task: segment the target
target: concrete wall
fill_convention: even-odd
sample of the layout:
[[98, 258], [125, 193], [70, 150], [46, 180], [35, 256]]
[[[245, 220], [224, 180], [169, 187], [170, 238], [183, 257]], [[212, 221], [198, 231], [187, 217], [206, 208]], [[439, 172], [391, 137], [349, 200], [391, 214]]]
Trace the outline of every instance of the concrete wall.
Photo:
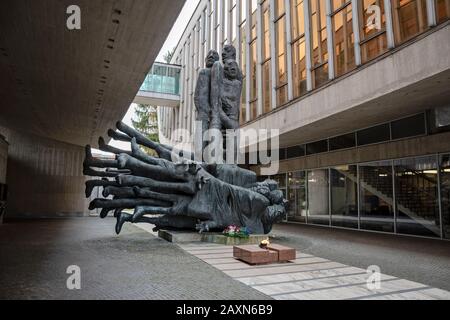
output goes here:
[[82, 147], [22, 133], [0, 127], [0, 132], [5, 135], [9, 143], [8, 167], [6, 180], [9, 187], [8, 207], [6, 217], [15, 217], [29, 216], [33, 217], [79, 216], [88, 214], [88, 202], [84, 195], [84, 186], [85, 178], [82, 173], [82, 165], [84, 158], [84, 151]]
[[5, 184], [6, 182], [7, 163], [8, 149], [8, 144], [0, 135], [0, 184]]
[[[380, 160], [419, 156], [440, 153], [450, 153], [450, 132], [445, 133], [409, 139], [371, 145], [368, 146], [308, 156], [292, 159], [280, 161], [279, 173], [285, 173], [300, 170], [321, 168], [340, 165], [361, 163]], [[250, 168], [259, 174], [260, 170], [260, 166], [254, 166]]]

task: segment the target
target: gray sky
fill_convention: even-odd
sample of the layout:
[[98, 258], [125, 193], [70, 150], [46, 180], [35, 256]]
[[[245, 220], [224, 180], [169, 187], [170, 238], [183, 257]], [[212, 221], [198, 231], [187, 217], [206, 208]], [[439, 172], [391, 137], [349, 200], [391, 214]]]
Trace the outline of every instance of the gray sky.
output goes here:
[[[159, 54], [156, 59], [156, 61], [164, 61], [163, 57], [166, 52], [171, 50], [176, 47], [199, 2], [201, 0], [186, 0], [185, 4], [177, 19], [162, 48]], [[129, 109], [123, 120], [125, 124], [132, 126], [131, 120], [134, 116], [134, 112], [135, 104], [132, 104]], [[111, 141], [110, 145], [120, 148], [124, 150], [130, 150], [130, 144], [125, 142], [115, 141]]]

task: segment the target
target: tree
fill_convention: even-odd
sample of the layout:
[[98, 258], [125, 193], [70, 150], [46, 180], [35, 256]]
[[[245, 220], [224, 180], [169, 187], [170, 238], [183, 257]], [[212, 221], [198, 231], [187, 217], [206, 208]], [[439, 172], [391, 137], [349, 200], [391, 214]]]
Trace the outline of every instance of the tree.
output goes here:
[[[135, 129], [143, 133], [147, 137], [155, 142], [159, 142], [158, 125], [157, 112], [157, 108], [154, 106], [139, 104], [135, 108], [134, 118], [133, 116], [132, 120], [132, 124]], [[144, 149], [144, 151], [151, 155], [156, 155], [153, 150], [148, 149]]]
[[164, 61], [169, 64], [171, 61], [175, 51], [175, 48], [173, 48], [173, 49], [166, 52], [163, 57]]

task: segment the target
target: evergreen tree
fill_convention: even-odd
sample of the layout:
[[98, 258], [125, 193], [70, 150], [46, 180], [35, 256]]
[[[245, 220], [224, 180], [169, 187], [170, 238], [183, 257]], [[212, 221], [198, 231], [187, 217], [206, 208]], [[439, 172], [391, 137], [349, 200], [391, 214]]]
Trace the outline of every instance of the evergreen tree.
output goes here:
[[[159, 142], [158, 127], [157, 112], [157, 108], [154, 106], [139, 104], [135, 108], [135, 113], [132, 119], [132, 124], [134, 128], [142, 133], [147, 137], [155, 142]], [[157, 154], [152, 150], [145, 147], [144, 151], [153, 156]]]

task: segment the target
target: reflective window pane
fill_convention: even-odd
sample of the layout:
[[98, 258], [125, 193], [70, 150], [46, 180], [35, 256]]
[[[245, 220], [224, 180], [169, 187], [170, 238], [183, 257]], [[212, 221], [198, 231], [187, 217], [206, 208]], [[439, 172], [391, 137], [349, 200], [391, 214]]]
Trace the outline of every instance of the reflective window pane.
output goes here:
[[442, 211], [443, 235], [445, 239], [450, 239], [450, 154], [440, 156], [441, 176], [441, 189]]
[[360, 27], [361, 49], [361, 54], [362, 62], [364, 63], [371, 60], [387, 51], [387, 40], [386, 36], [384, 0], [359, 0], [359, 21]]
[[444, 22], [450, 18], [450, 0], [435, 0], [436, 2], [435, 7], [436, 5], [436, 9], [437, 19], [438, 23]]
[[357, 134], [357, 142], [358, 146], [366, 145], [390, 140], [390, 129], [389, 124], [383, 124], [381, 125], [362, 130], [358, 131]]
[[299, 97], [307, 92], [306, 75], [307, 72], [306, 67], [306, 46], [305, 39], [306, 38], [302, 37], [296, 41], [292, 46], [292, 60], [293, 76], [294, 96], [295, 98]]
[[295, 146], [289, 147], [287, 149], [287, 158], [295, 158], [305, 156], [305, 149], [303, 145], [299, 146]]
[[422, 135], [426, 134], [425, 119], [425, 114], [414, 115], [414, 116], [395, 121], [391, 123], [392, 133], [392, 139], [397, 139]]
[[301, 222], [306, 222], [307, 207], [306, 204], [306, 173], [303, 171], [288, 173], [288, 198], [289, 204], [288, 221]]
[[335, 66], [336, 76], [339, 76], [355, 68], [354, 44], [352, 10], [352, 5], [348, 4], [333, 15], [332, 19], [334, 36], [334, 48]]
[[330, 183], [331, 185], [331, 212], [332, 226], [351, 228], [358, 228], [358, 205], [357, 167], [356, 165], [352, 165], [348, 166], [340, 166], [331, 169]]
[[271, 103], [272, 92], [271, 69], [271, 60], [267, 60], [263, 65], [262, 69], [263, 101], [263, 113], [266, 113], [271, 111], [272, 110]]
[[330, 151], [351, 148], [356, 146], [356, 138], [355, 133], [349, 133], [351, 134], [347, 134], [332, 138], [329, 139], [329, 145]]
[[394, 210], [392, 170], [392, 161], [381, 161], [379, 162], [367, 163], [359, 166], [360, 209], [361, 229], [388, 232], [394, 232]]
[[436, 237], [440, 237], [440, 226], [438, 196], [437, 174], [438, 174], [436, 156], [427, 156], [429, 157], [403, 159], [394, 161], [395, 173], [395, 187], [397, 206], [397, 233]]
[[428, 28], [426, 5], [426, 0], [394, 0], [393, 9], [393, 22], [395, 39], [397, 44], [405, 42]]
[[330, 220], [329, 209], [329, 197], [328, 174], [328, 169], [317, 169], [319, 170], [308, 171], [307, 178], [308, 202], [308, 223], [315, 224], [325, 225], [329, 225]]
[[313, 69], [312, 72], [314, 88], [318, 87], [328, 81], [328, 66], [327, 62], [328, 58], [327, 41], [326, 18], [326, 0], [312, 0], [310, 3], [310, 13], [311, 35], [311, 40]]
[[328, 141], [326, 140], [323, 140], [311, 143], [310, 143], [306, 145], [306, 154], [309, 155], [319, 153], [327, 152], [328, 150]]

